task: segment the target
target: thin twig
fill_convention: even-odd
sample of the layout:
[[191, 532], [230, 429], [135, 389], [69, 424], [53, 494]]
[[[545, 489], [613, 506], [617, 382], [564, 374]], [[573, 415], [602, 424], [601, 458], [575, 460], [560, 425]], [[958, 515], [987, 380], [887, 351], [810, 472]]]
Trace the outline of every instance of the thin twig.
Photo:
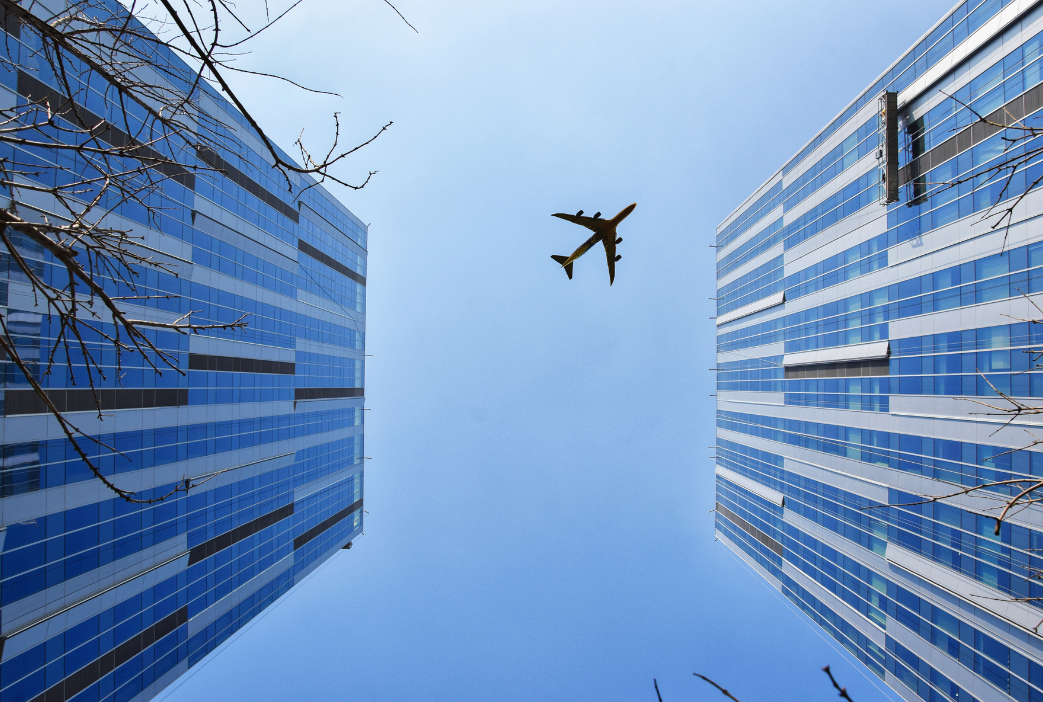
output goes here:
[[716, 688], [726, 697], [734, 702], [739, 702], [739, 700], [733, 696], [730, 692], [709, 678], [703, 675], [694, 672], [693, 675], [703, 680]]
[[395, 6], [388, 0], [384, 0], [388, 6], [390, 6], [410, 28], [414, 29], [414, 31], [418, 33], [418, 30], [412, 25], [409, 22]]
[[838, 692], [838, 696], [850, 702], [854, 702], [849, 695], [845, 687], [841, 687], [833, 676], [829, 665], [827, 665], [822, 669], [828, 676], [833, 686]]
[[[107, 488], [126, 501], [152, 503], [203, 484], [215, 477], [183, 478], [166, 492], [148, 498], [120, 487], [101, 467], [101, 456], [128, 457], [96, 436], [84, 432], [56, 402], [50, 388], [84, 387], [99, 420], [104, 420], [101, 387], [123, 387], [127, 362], [160, 375], [166, 370], [183, 375], [176, 350], [160, 346], [158, 332], [235, 335], [247, 329], [248, 317], [203, 319], [166, 286], [166, 275], [177, 279], [184, 261], [147, 247], [142, 234], [118, 221], [162, 231], [163, 218], [183, 211], [175, 192], [229, 175], [226, 162], [242, 153], [241, 126], [225, 124], [222, 110], [208, 112], [199, 106], [203, 92], [216, 90], [238, 109], [264, 147], [277, 177], [285, 179], [286, 192], [301, 192], [329, 181], [355, 189], [366, 187], [375, 171], [355, 185], [331, 171], [383, 133], [391, 123], [352, 149], [340, 147], [340, 118], [335, 113], [332, 145], [322, 158], [314, 158], [298, 139], [305, 163], [299, 165], [274, 146], [224, 76], [242, 72], [290, 83], [306, 91], [321, 92], [279, 75], [234, 66], [246, 44], [287, 16], [303, 0], [295, 0], [273, 19], [265, 2], [265, 20], [256, 31], [230, 0], [163, 0], [138, 21], [136, 2], [125, 7], [100, 0], [71, 0], [53, 17], [35, 3], [0, 0], [0, 8], [19, 31], [5, 34], [4, 67], [40, 77], [25, 93], [26, 103], [0, 109], [0, 143], [9, 146], [0, 159], [0, 249], [9, 256], [9, 277], [29, 287], [36, 324], [48, 323], [47, 331], [25, 332], [23, 324], [9, 324], [11, 311], [0, 311], [0, 353], [13, 364], [43, 411], [53, 417], [75, 454]], [[175, 312], [170, 318], [130, 311], [147, 307]], [[104, 109], [94, 114], [99, 96]], [[19, 210], [28, 199], [35, 207]]]

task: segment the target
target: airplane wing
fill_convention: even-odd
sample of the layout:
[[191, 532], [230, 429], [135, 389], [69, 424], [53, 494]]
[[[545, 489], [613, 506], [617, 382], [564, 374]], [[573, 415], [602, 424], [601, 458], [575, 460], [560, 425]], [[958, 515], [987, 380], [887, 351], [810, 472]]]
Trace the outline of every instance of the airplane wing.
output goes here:
[[610, 286], [613, 284], [615, 271], [615, 240], [611, 237], [601, 239], [606, 253], [608, 269], [610, 279]]
[[592, 231], [597, 231], [598, 224], [603, 224], [606, 220], [583, 216], [578, 216], [562, 213], [555, 213], [552, 216], [562, 219], [589, 229]]

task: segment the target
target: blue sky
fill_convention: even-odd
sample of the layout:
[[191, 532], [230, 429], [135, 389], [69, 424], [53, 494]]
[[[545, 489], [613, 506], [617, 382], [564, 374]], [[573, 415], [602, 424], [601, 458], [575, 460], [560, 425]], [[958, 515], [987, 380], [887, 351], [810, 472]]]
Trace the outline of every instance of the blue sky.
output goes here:
[[[741, 564], [713, 535], [713, 339], [714, 227], [949, 9], [954, 0], [712, 2], [584, 0], [396, 2], [420, 33], [409, 30], [381, 0], [307, 1], [243, 63], [341, 93], [345, 99], [315, 98], [271, 82], [240, 79], [240, 91], [279, 143], [288, 148], [301, 129], [321, 144], [338, 109], [347, 140], [363, 140], [389, 119], [393, 128], [352, 160], [343, 175], [381, 171], [361, 193], [333, 190], [370, 228], [367, 415], [366, 533], [171, 688], [165, 700], [654, 700], [653, 676], [668, 702], [720, 698], [690, 674], [710, 674], [744, 702], [834, 699], [821, 667], [830, 664], [858, 702], [891, 699], [850, 658]], [[579, 260], [571, 283], [548, 255], [570, 253], [585, 231], [549, 216], [557, 211], [612, 214], [633, 201], [639, 206], [620, 229], [622, 257], [611, 289], [600, 252]]]

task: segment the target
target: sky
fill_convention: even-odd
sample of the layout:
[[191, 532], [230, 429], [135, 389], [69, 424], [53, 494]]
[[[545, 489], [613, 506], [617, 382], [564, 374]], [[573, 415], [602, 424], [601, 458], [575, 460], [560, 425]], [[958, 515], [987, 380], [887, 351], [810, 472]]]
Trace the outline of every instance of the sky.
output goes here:
[[[164, 692], [165, 702], [249, 700], [651, 700], [656, 677], [665, 702], [724, 699], [691, 673], [710, 675], [744, 702], [835, 699], [821, 666], [829, 664], [857, 702], [898, 698], [714, 538], [714, 387], [714, 239], [716, 226], [950, 9], [955, 0], [795, 1], [395, 0], [416, 34], [381, 0], [306, 0], [278, 26], [260, 36], [241, 65], [340, 93], [344, 98], [310, 95], [283, 84], [239, 75], [235, 87], [274, 140], [288, 149], [301, 131], [313, 148], [326, 145], [338, 110], [345, 142], [364, 141], [389, 120], [395, 124], [338, 172], [357, 181], [379, 170], [363, 191], [330, 188], [370, 228], [367, 306], [366, 440], [365, 533]], [[634, 201], [638, 207], [621, 227], [616, 282], [611, 288], [598, 250], [577, 262], [572, 282], [548, 256], [571, 253], [587, 232], [548, 215], [583, 210], [611, 215]]]

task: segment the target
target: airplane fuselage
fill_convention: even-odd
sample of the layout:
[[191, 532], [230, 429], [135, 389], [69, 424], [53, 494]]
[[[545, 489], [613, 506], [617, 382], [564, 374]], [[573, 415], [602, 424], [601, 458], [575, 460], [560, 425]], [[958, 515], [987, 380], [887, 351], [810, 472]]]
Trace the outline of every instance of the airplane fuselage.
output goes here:
[[596, 232], [578, 247], [568, 258], [565, 264], [561, 264], [564, 266], [572, 263], [596, 245], [603, 237], [605, 232]]

